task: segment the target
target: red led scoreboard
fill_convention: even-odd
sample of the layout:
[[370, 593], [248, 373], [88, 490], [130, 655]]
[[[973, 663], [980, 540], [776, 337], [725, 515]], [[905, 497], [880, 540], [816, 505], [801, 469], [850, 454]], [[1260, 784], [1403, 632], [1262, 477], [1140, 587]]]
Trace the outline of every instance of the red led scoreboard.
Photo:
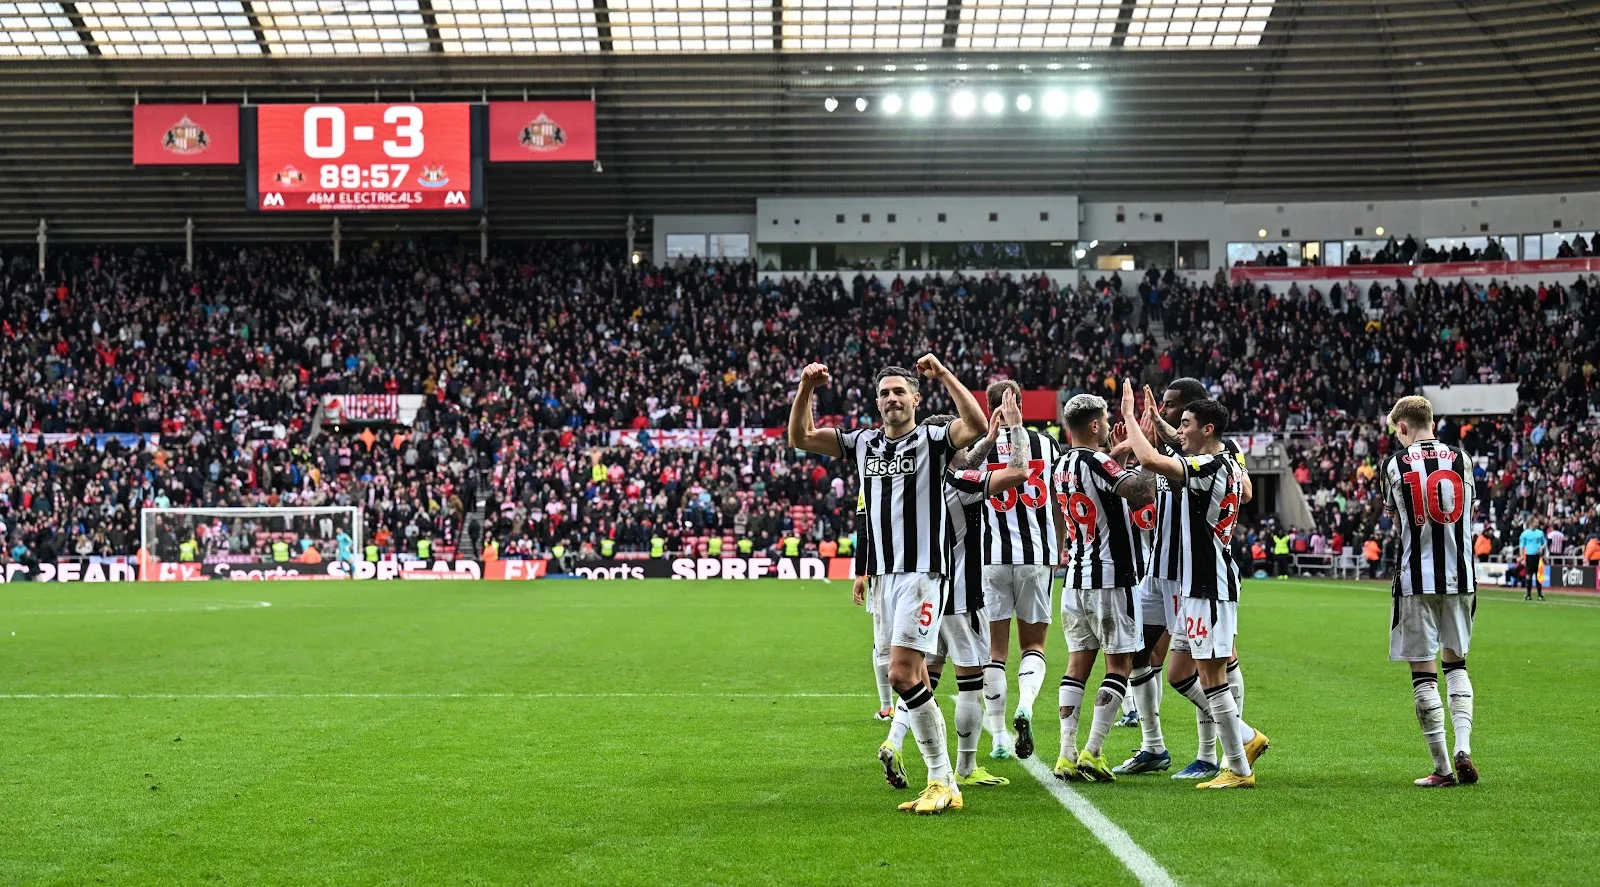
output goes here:
[[482, 141], [473, 135], [484, 127], [480, 108], [466, 103], [394, 103], [386, 104], [272, 104], [246, 108], [244, 122], [249, 208], [259, 211], [312, 211], [473, 210], [483, 206]]

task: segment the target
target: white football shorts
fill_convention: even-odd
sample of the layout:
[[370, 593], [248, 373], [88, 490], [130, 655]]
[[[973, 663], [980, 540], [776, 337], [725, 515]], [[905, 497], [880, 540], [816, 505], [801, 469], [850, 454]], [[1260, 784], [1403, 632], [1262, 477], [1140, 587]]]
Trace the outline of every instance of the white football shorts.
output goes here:
[[1075, 589], [1063, 587], [1061, 600], [1062, 622], [1069, 652], [1076, 652], [1100, 649], [1109, 654], [1134, 653], [1142, 647], [1142, 625], [1139, 607], [1135, 604], [1133, 591], [1129, 588]]
[[[1236, 630], [1238, 602], [1184, 597], [1180, 605], [1180, 617], [1184, 626], [1184, 636], [1188, 652], [1195, 660], [1226, 659], [1233, 655]], [[1179, 634], [1173, 633], [1173, 647], [1178, 648]]]
[[1186, 629], [1182, 616], [1183, 587], [1180, 581], [1151, 577], [1147, 579], [1150, 588], [1148, 595], [1151, 599], [1150, 606], [1160, 605], [1160, 618], [1151, 621], [1156, 624], [1165, 624], [1170, 637], [1170, 649], [1182, 652], [1189, 652]]
[[940, 638], [939, 653], [957, 666], [964, 667], [981, 667], [987, 665], [991, 659], [990, 642], [990, 628], [988, 616], [982, 609], [971, 613], [945, 615], [940, 622]]
[[887, 662], [890, 646], [900, 646], [918, 650], [926, 655], [937, 653], [940, 637], [940, 625], [943, 606], [943, 582], [936, 573], [893, 573], [873, 577], [871, 583], [876, 593], [875, 650], [880, 651], [880, 662]]
[[1052, 621], [1051, 602], [1053, 568], [1041, 565], [985, 565], [982, 570], [985, 610], [992, 621], [1008, 621], [1014, 616], [1021, 622], [1033, 624], [1048, 624]]
[[1155, 580], [1147, 573], [1135, 588], [1140, 611], [1142, 625], [1167, 626], [1168, 622], [1167, 612], [1169, 608], [1167, 600], [1159, 590], [1154, 587]]
[[1405, 595], [1395, 597], [1391, 614], [1390, 661], [1431, 662], [1444, 647], [1463, 657], [1467, 655], [1474, 620], [1476, 597], [1473, 593], [1463, 594], [1439, 594]]

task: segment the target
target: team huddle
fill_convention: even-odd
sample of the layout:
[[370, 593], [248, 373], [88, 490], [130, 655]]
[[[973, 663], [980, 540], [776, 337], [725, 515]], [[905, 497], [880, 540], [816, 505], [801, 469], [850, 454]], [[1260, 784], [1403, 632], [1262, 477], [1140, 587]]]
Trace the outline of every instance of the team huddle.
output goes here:
[[[825, 365], [806, 366], [790, 415], [789, 440], [796, 448], [855, 460], [860, 484], [855, 598], [872, 612], [881, 717], [892, 722], [877, 757], [891, 786], [908, 787], [900, 749], [909, 730], [928, 769], [927, 788], [899, 809], [927, 815], [964, 807], [962, 788], [1007, 784], [976, 762], [981, 729], [992, 734], [992, 759], [1034, 755], [1033, 708], [1044, 682], [1054, 571], [1063, 565], [1061, 616], [1069, 660], [1059, 686], [1060, 753], [1052, 772], [1063, 781], [1113, 782], [1117, 776], [1166, 772], [1173, 764], [1161, 730], [1162, 676], [1195, 707], [1199, 745], [1195, 761], [1172, 776], [1211, 790], [1255, 787], [1254, 767], [1270, 740], [1243, 719], [1244, 685], [1235, 645], [1241, 577], [1231, 549], [1232, 526], [1253, 492], [1242, 453], [1224, 438], [1229, 415], [1194, 378], [1172, 381], [1158, 404], [1148, 387], [1140, 410], [1130, 381], [1121, 385], [1120, 420], [1114, 423], [1104, 398], [1080, 393], [1062, 408], [1066, 444], [1021, 426], [1020, 387], [1008, 380], [988, 386], [988, 418], [974, 397], [932, 354], [909, 369], [887, 366], [875, 379], [881, 426], [848, 431], [816, 427], [810, 407], [813, 390], [829, 381]], [[1465, 666], [1475, 588], [1463, 515], [1472, 513], [1466, 454], [1432, 439], [1432, 409], [1423, 398], [1403, 398], [1391, 414], [1403, 447], [1384, 467], [1385, 502], [1412, 531], [1402, 537], [1402, 563], [1416, 566], [1396, 581], [1390, 658], [1411, 663], [1417, 714], [1435, 761], [1434, 771], [1416, 784], [1431, 787], [1477, 781], [1469, 748], [1472, 696]], [[1115, 767], [1106, 760], [1103, 746], [1129, 695], [1143, 736], [1139, 750]], [[933, 697], [947, 659], [957, 670], [955, 761], [951, 762], [944, 717]], [[916, 421], [920, 375], [943, 385], [958, 413]], [[1442, 707], [1433, 666], [1442, 646], [1456, 736], [1454, 767], [1444, 748]], [[1086, 680], [1102, 651], [1106, 662], [1084, 745], [1078, 746]], [[1018, 702], [1009, 721], [1006, 667], [1013, 620], [1019, 645]]]

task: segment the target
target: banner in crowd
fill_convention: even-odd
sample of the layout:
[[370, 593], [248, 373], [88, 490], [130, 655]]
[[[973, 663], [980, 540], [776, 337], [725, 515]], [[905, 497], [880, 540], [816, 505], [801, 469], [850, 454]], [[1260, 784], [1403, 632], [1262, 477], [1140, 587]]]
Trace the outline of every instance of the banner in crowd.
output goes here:
[[1366, 281], [1392, 281], [1398, 279], [1452, 279], [1466, 277], [1504, 277], [1518, 275], [1561, 274], [1580, 274], [1600, 271], [1600, 258], [1561, 259], [1494, 262], [1365, 265], [1303, 267], [1263, 267], [1241, 266], [1230, 269], [1231, 281], [1274, 282], [1305, 281], [1339, 283], [1357, 280]]
[[336, 425], [347, 423], [396, 423], [408, 426], [413, 425], [417, 415], [424, 403], [424, 395], [353, 394], [349, 395], [323, 395], [322, 406], [325, 422]]
[[615, 430], [608, 432], [608, 443], [613, 446], [623, 445], [643, 447], [648, 445], [666, 449], [707, 447], [720, 438], [747, 445], [769, 439], [783, 438], [786, 434], [785, 429], [737, 428], [705, 428], [701, 429], [633, 429]]
[[0, 446], [13, 450], [19, 446], [30, 451], [42, 446], [73, 448], [80, 445], [92, 445], [102, 451], [113, 440], [126, 449], [143, 448], [149, 450], [157, 450], [162, 436], [156, 433], [20, 433], [13, 430], [0, 438]]
[[239, 106], [232, 104], [140, 104], [133, 107], [133, 164], [137, 166], [158, 165], [234, 165], [240, 162]]
[[1488, 415], [1502, 415], [1515, 413], [1519, 402], [1518, 383], [1501, 383], [1497, 384], [1466, 384], [1446, 386], [1421, 385], [1422, 393], [1432, 404], [1435, 415], [1441, 416], [1450, 415], [1465, 416]]
[[595, 102], [591, 101], [541, 101], [537, 102], [490, 102], [489, 107], [489, 133], [488, 160], [493, 163], [557, 162], [594, 162], [597, 157]]

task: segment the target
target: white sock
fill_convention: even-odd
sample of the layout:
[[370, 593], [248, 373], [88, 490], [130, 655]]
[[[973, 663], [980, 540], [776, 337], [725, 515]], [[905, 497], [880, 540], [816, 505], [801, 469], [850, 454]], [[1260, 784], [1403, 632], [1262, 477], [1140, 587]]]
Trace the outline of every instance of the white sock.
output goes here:
[[894, 699], [892, 688], [888, 678], [888, 662], [880, 661], [875, 649], [873, 655], [873, 663], [880, 705], [880, 711], [891, 707]]
[[1196, 707], [1198, 744], [1197, 759], [1214, 765], [1217, 763], [1216, 746], [1217, 735], [1216, 724], [1204, 692], [1200, 686], [1197, 675], [1192, 675], [1186, 680], [1173, 684], [1174, 689], [1190, 701]]
[[1019, 709], [1025, 709], [1030, 712], [1043, 684], [1046, 667], [1046, 659], [1041, 651], [1026, 651], [1019, 664], [1018, 680], [1019, 690]]
[[1438, 690], [1437, 677], [1434, 673], [1413, 672], [1412, 679], [1416, 714], [1424, 737], [1435, 765], [1435, 773], [1442, 774], [1451, 773], [1452, 769], [1444, 732], [1443, 706]]
[[1243, 675], [1237, 660], [1229, 661], [1226, 671], [1229, 689], [1234, 698], [1237, 710], [1242, 719], [1245, 687]]
[[1101, 753], [1104, 740], [1119, 712], [1122, 702], [1126, 695], [1128, 683], [1125, 676], [1109, 672], [1104, 677], [1100, 690], [1096, 698], [1093, 718], [1090, 734], [1085, 749], [1091, 756], [1098, 757]]
[[957, 743], [957, 775], [963, 777], [970, 775], [976, 767], [976, 760], [983, 715], [982, 695], [983, 681], [982, 675], [958, 676], [958, 691], [955, 712]]
[[910, 727], [926, 765], [930, 782], [936, 779], [944, 782], [948, 785], [953, 784], [953, 774], [948, 756], [946, 728], [942, 712], [936, 702], [933, 691], [919, 681], [915, 686], [900, 694], [908, 710]]
[[1446, 679], [1454, 736], [1456, 753], [1471, 754], [1470, 738], [1473, 724], [1473, 689], [1464, 659], [1460, 664], [1447, 663], [1443, 666]]
[[1253, 739], [1253, 731], [1239, 718], [1233, 696], [1224, 683], [1223, 685], [1205, 691], [1212, 717], [1216, 723], [1223, 747], [1225, 765], [1236, 774], [1247, 777], [1252, 773], [1243, 748], [1246, 734]]
[[909, 713], [903, 701], [897, 700], [894, 709], [894, 715], [890, 725], [886, 741], [897, 750], [901, 749], [903, 745], [903, 740], [910, 726]]
[[1080, 717], [1082, 698], [1085, 691], [1084, 683], [1065, 675], [1059, 685], [1058, 698], [1059, 708], [1068, 710], [1067, 715], [1061, 718], [1060, 737], [1060, 757], [1074, 762], [1078, 759], [1076, 739]]
[[1124, 714], [1132, 713], [1137, 711], [1135, 700], [1132, 693], [1125, 695], [1121, 707], [1121, 713]]
[[1160, 720], [1160, 704], [1163, 685], [1160, 668], [1145, 667], [1135, 670], [1131, 678], [1131, 696], [1135, 701], [1139, 715], [1142, 734], [1141, 750], [1159, 755], [1166, 750]]
[[1008, 683], [1005, 660], [994, 660], [984, 667], [984, 713], [985, 725], [998, 745], [1010, 740], [1006, 726]]

